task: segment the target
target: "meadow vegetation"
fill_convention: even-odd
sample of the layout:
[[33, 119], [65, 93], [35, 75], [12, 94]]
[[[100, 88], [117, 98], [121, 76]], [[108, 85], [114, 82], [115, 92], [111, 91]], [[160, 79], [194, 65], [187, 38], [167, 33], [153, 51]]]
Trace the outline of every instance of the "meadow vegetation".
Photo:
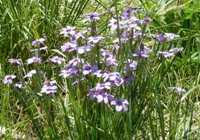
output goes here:
[[196, 0], [112, 0], [28, 0], [0, 0], [0, 99], [0, 139], [55, 139], [86, 140], [95, 139], [110, 140], [138, 139], [163, 140], [179, 140], [200, 139], [200, 25], [200, 2]]

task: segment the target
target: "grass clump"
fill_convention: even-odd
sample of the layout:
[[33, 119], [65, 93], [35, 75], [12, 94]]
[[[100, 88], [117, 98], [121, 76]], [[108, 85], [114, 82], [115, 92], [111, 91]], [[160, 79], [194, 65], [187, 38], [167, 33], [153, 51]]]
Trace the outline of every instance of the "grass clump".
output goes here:
[[[196, 7], [189, 1], [184, 4], [188, 11], [177, 9], [177, 13], [172, 9], [166, 8], [173, 2], [160, 3], [152, 6], [142, 1], [137, 5], [142, 8], [135, 8], [131, 4], [127, 7], [125, 3], [118, 1], [112, 3], [97, 1], [90, 2], [86, 0], [69, 2], [57, 1], [27, 1], [21, 2], [11, 2], [0, 1], [4, 5], [0, 6], [4, 14], [0, 15], [4, 19], [1, 26], [2, 39], [1, 45], [9, 47], [2, 47], [1, 74], [1, 93], [0, 97], [1, 103], [1, 124], [3, 128], [0, 132], [3, 138], [11, 139], [19, 134], [26, 139], [197, 139], [199, 135], [198, 112], [199, 101], [198, 97], [199, 89], [199, 66], [198, 29], [197, 25], [198, 21], [194, 17], [199, 16], [194, 12]], [[180, 12], [189, 13], [191, 18], [182, 19]], [[149, 11], [156, 11], [155, 7], [161, 5], [160, 12], [150, 13]], [[193, 12], [189, 11], [192, 4]], [[194, 33], [193, 27], [198, 30]], [[177, 19], [174, 23], [172, 19]]]

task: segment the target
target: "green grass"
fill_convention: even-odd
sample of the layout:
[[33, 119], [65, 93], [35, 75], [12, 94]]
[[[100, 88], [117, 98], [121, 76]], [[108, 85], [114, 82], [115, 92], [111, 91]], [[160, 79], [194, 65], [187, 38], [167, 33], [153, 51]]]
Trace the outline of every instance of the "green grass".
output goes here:
[[[199, 139], [200, 135], [200, 121], [199, 117], [200, 113], [200, 100], [199, 96], [200, 90], [200, 29], [199, 22], [200, 2], [193, 0], [178, 1], [168, 0], [158, 0], [147, 1], [145, 0], [131, 1], [77, 0], [68, 1], [58, 0], [0, 0], [0, 81], [8, 74], [17, 73], [21, 74], [34, 68], [45, 71], [48, 76], [48, 80], [52, 78], [57, 80], [58, 91], [50, 96], [46, 95], [38, 95], [42, 86], [40, 81], [44, 78], [39, 74], [34, 75], [31, 82], [27, 87], [20, 90], [10, 85], [5, 85], [0, 82], [0, 126], [5, 127], [7, 129], [6, 134], [1, 133], [1, 127], [0, 128], [0, 139], [13, 139], [13, 133], [25, 135], [27, 139], [72, 139], [76, 140], [100, 139], [105, 140], [109, 139], [113, 140], [123, 139], [150, 139], [154, 140], [161, 139], [178, 140]], [[83, 14], [96, 11], [102, 13], [108, 8], [115, 6], [118, 11], [114, 14], [118, 14], [126, 7], [132, 7], [140, 11], [140, 19], [150, 15], [151, 25], [144, 30], [148, 33], [163, 33], [170, 32], [181, 35], [176, 40], [167, 42], [163, 44], [148, 39], [144, 40], [148, 47], [152, 49], [158, 47], [160, 51], [176, 47], [183, 47], [183, 51], [175, 56], [165, 60], [160, 57], [155, 57], [155, 63], [142, 59], [138, 61], [138, 69], [134, 72], [135, 80], [130, 86], [125, 85], [121, 87], [112, 90], [113, 94], [118, 98], [126, 98], [129, 102], [128, 111], [117, 112], [113, 106], [89, 100], [87, 94], [90, 89], [94, 87], [98, 80], [91, 76], [86, 77], [88, 81], [82, 81], [80, 85], [74, 86], [71, 85], [75, 78], [71, 80], [55, 76], [60, 68], [51, 65], [47, 65], [47, 59], [54, 55], [64, 55], [68, 62], [73, 56], [73, 54], [66, 55], [59, 51], [61, 45], [67, 40], [59, 34], [61, 29], [67, 26], [77, 26], [77, 31], [90, 26], [90, 24], [80, 22], [84, 18]], [[9, 58], [22, 58], [24, 61], [33, 55], [28, 51], [34, 47], [30, 45], [32, 41], [42, 37], [48, 38], [44, 45], [48, 46], [48, 51], [42, 54], [43, 61], [41, 66], [24, 66], [20, 72], [13, 66], [7, 63]], [[104, 40], [100, 43], [96, 51], [103, 46], [112, 47], [111, 42], [115, 36], [110, 35], [110, 31], [108, 25], [112, 15], [108, 14], [101, 14], [101, 20], [96, 22], [97, 31], [93, 34], [106, 36]], [[100, 67], [110, 70], [115, 70], [123, 73], [123, 61], [130, 57], [129, 52], [133, 51], [131, 47], [134, 43], [129, 41], [127, 50], [121, 49], [118, 55], [121, 64], [118, 67], [106, 68], [104, 64]], [[186, 88], [186, 94], [178, 94], [167, 89], [174, 86]], [[87, 53], [87, 57], [99, 64], [98, 56]], [[121, 30], [118, 30], [118, 36]]]

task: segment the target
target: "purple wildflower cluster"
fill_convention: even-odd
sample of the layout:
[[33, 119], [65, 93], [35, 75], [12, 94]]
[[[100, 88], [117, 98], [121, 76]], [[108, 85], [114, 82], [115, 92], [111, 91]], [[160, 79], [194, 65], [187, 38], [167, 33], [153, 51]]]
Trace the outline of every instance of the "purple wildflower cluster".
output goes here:
[[[135, 15], [139, 12], [130, 8], [125, 8], [125, 9], [118, 18], [113, 16], [108, 25], [110, 27], [111, 35], [115, 37], [110, 46], [104, 46], [102, 42], [107, 38], [100, 35], [95, 35], [93, 31], [95, 30], [93, 26], [84, 30], [79, 31], [74, 27], [68, 26], [60, 30], [60, 33], [66, 40], [60, 48], [60, 51], [68, 57], [64, 58], [57, 56], [53, 56], [46, 61], [48, 64], [55, 65], [60, 68], [59, 73], [54, 76], [59, 76], [70, 81], [75, 88], [80, 82], [85, 81], [90, 82], [90, 78], [97, 82], [91, 84], [95, 87], [90, 87], [91, 89], [87, 91], [90, 100], [97, 100], [98, 103], [102, 102], [106, 104], [109, 103], [114, 106], [116, 111], [128, 110], [128, 101], [118, 96], [115, 92], [118, 89], [122, 87], [131, 86], [135, 79], [135, 74], [141, 59], [146, 60], [146, 61], [151, 58], [152, 50], [145, 46], [145, 42], [142, 42], [144, 37], [151, 38], [155, 38], [158, 42], [163, 42], [168, 39], [171, 40], [180, 37], [172, 33], [156, 34], [150, 34], [152, 35], [145, 34], [143, 29], [150, 24], [150, 18], [146, 17], [138, 19]], [[30, 52], [35, 52], [35, 55], [25, 61], [27, 65], [31, 65], [35, 64], [39, 65], [43, 62], [40, 51], [48, 51], [47, 46], [43, 46], [45, 39], [41, 38], [32, 42], [32, 46], [37, 48]], [[43, 80], [42, 87], [39, 93], [48, 94], [56, 93], [57, 88], [56, 81], [51, 81]], [[88, 22], [94, 23], [100, 19], [100, 14], [95, 12], [96, 13], [86, 14], [83, 23]], [[166, 58], [174, 56], [176, 52], [182, 51], [182, 48], [173, 48], [166, 51], [158, 51], [158, 54], [162, 55]], [[23, 76], [23, 79], [30, 80], [32, 76], [40, 71], [32, 69]], [[11, 84], [16, 77], [15, 75], [6, 75], [3, 80], [4, 84], [10, 83]], [[22, 59], [9, 59], [8, 61], [13, 64], [22, 64]], [[19, 80], [15, 85], [16, 87], [21, 88], [23, 83]], [[129, 46], [130, 42], [136, 42], [137, 46]], [[175, 88], [171, 88], [171, 90], [183, 92], [183, 90]], [[126, 51], [121, 58], [118, 54], [122, 51]], [[111, 13], [114, 9], [107, 11]], [[122, 61], [122, 57], [127, 59]], [[121, 33], [117, 32], [118, 28]], [[153, 56], [160, 57], [157, 55], [152, 55]], [[122, 67], [120, 63], [124, 63]]]
[[[8, 84], [12, 84], [14, 79], [15, 79], [17, 80], [14, 80], [18, 82], [14, 83], [14, 87], [21, 88], [29, 84], [30, 83], [26, 81], [28, 80], [32, 80], [30, 79], [34, 76], [33, 75], [37, 74], [37, 71], [34, 69], [33, 69], [26, 73], [25, 73], [21, 80], [19, 79], [22, 76], [17, 76], [12, 74], [13, 75], [6, 75], [3, 80], [4, 85], [5, 84], [10, 83]], [[27, 59], [26, 62], [27, 65], [36, 64], [41, 64], [41, 59], [38, 55], [38, 51], [43, 51], [47, 50], [47, 46], [43, 47], [42, 48], [41, 43], [45, 41], [45, 40], [43, 37], [32, 42], [32, 46], [34, 47], [38, 47], [35, 49], [31, 49], [30, 52], [34, 52], [36, 54], [30, 58]], [[53, 85], [56, 83], [53, 81], [49, 81], [51, 82], [44, 82], [41, 91], [41, 93], [47, 93], [45, 94], [55, 93], [57, 88], [57, 86]], [[49, 62], [56, 63], [60, 64], [66, 60], [62, 58], [57, 56], [55, 56], [51, 58], [50, 57]], [[23, 65], [23, 61], [20, 59], [14, 59], [12, 58], [7, 61], [12, 64]], [[38, 72], [41, 73], [43, 72]], [[20, 77], [18, 78], [16, 77]]]

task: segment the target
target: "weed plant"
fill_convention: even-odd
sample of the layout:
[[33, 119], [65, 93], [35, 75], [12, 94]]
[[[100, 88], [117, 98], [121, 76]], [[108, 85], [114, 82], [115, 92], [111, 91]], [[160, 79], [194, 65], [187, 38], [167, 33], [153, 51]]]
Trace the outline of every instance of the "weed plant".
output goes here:
[[2, 139], [85, 139], [112, 139], [151, 139], [155, 140], [160, 139], [199, 139], [199, 126], [200, 60], [199, 33], [199, 11], [198, 2], [189, 0], [181, 2], [166, 1], [155, 3], [141, 1], [135, 6], [136, 2], [122, 1], [105, 2], [84, 0], [71, 2], [58, 0], [50, 1], [42, 0], [8, 1], [0, 0], [1, 6], [1, 48], [0, 73], [1, 79], [0, 112], [0, 134]]

